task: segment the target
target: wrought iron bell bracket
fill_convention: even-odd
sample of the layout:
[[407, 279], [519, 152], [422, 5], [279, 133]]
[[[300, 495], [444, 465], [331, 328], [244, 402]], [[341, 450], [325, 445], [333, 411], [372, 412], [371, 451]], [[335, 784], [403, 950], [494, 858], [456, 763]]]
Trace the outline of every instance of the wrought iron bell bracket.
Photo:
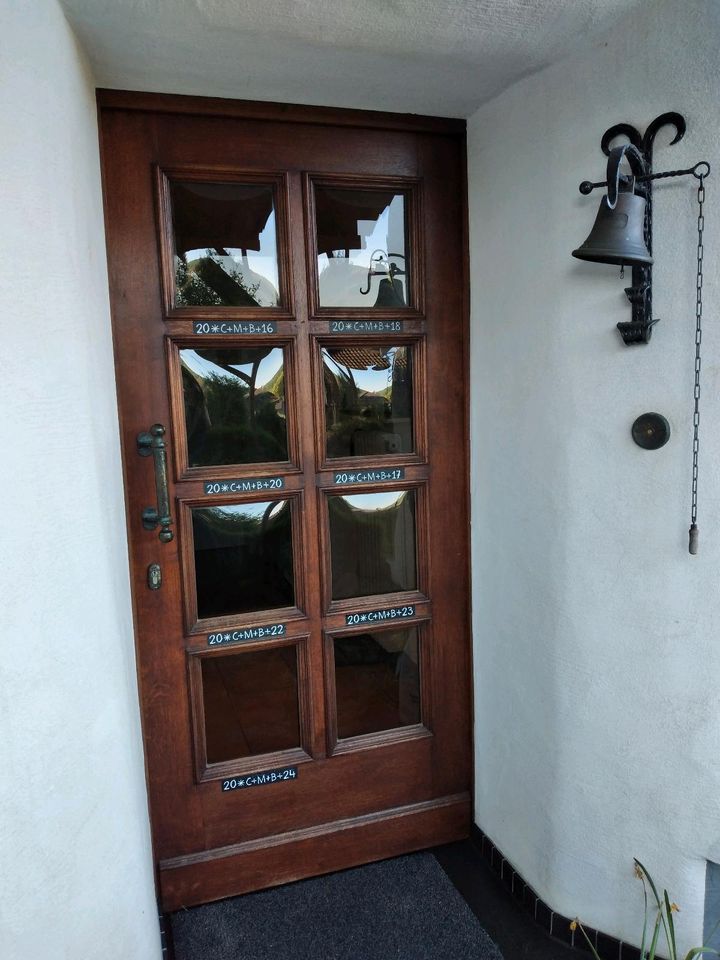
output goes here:
[[370, 292], [372, 277], [378, 276], [382, 278], [387, 278], [392, 282], [396, 276], [406, 276], [406, 270], [389, 258], [398, 258], [405, 259], [405, 255], [401, 253], [386, 252], [381, 249], [376, 249], [371, 255], [367, 276], [366, 287], [359, 290], [362, 295], [368, 295]]
[[[646, 199], [646, 206], [643, 234], [648, 251], [652, 254], [652, 185], [655, 180], [681, 176], [692, 175], [701, 180], [710, 173], [710, 165], [704, 160], [687, 169], [653, 173], [653, 151], [655, 138], [660, 130], [667, 126], [674, 127], [675, 134], [669, 145], [679, 142], [686, 132], [686, 121], [680, 113], [669, 112], [656, 117], [642, 135], [633, 125], [623, 123], [612, 126], [602, 135], [601, 148], [605, 156], [610, 156], [612, 141], [624, 136], [635, 151], [627, 151], [628, 161], [632, 156], [633, 175], [619, 174], [614, 183], [583, 181], [579, 186], [580, 194], [589, 195], [595, 188], [608, 187], [609, 193], [620, 184], [627, 186], [633, 183], [635, 192]], [[632, 266], [632, 284], [624, 290], [631, 307], [631, 321], [617, 323], [617, 327], [626, 345], [648, 343], [651, 339], [653, 327], [659, 320], [652, 318], [652, 265], [645, 264]], [[638, 167], [635, 157], [636, 151], [642, 164], [642, 170]]]

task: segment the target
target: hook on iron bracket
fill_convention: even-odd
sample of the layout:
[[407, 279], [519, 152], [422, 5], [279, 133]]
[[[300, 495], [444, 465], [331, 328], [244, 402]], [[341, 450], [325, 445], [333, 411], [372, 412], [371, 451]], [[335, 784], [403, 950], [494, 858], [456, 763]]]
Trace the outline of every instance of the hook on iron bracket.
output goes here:
[[376, 249], [371, 255], [366, 282], [368, 287], [359, 289], [360, 295], [367, 295], [370, 291], [372, 277], [377, 276], [388, 278], [392, 281], [397, 276], [404, 276], [407, 272], [395, 263], [390, 261], [390, 257], [395, 257], [405, 259], [405, 255], [401, 253], [387, 253], [381, 249]]

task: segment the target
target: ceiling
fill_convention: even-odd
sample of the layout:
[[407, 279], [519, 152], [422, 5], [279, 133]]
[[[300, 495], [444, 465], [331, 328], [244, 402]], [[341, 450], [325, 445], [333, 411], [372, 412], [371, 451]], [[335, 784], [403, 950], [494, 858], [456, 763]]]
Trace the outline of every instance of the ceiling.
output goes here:
[[91, 61], [98, 86], [152, 91], [315, 104], [464, 117], [517, 80], [566, 55], [608, 29], [632, 9], [653, 0], [349, 0], [59, 0]]

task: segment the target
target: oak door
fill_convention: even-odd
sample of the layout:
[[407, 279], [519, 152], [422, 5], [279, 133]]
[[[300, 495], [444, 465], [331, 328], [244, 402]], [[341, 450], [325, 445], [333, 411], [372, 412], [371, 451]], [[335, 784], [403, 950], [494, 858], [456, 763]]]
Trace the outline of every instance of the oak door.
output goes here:
[[173, 909], [460, 838], [469, 828], [470, 744], [464, 196], [462, 126], [454, 122], [107, 92], [99, 93], [111, 292], [142, 714], [153, 837], [163, 906]]

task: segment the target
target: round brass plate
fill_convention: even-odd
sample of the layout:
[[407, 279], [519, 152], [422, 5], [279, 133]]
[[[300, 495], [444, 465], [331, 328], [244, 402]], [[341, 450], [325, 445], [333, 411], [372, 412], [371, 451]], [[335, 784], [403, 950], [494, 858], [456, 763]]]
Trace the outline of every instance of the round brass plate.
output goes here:
[[658, 449], [665, 445], [670, 437], [670, 426], [668, 420], [659, 413], [649, 412], [638, 417], [632, 425], [632, 436], [635, 443], [643, 449], [652, 450]]

